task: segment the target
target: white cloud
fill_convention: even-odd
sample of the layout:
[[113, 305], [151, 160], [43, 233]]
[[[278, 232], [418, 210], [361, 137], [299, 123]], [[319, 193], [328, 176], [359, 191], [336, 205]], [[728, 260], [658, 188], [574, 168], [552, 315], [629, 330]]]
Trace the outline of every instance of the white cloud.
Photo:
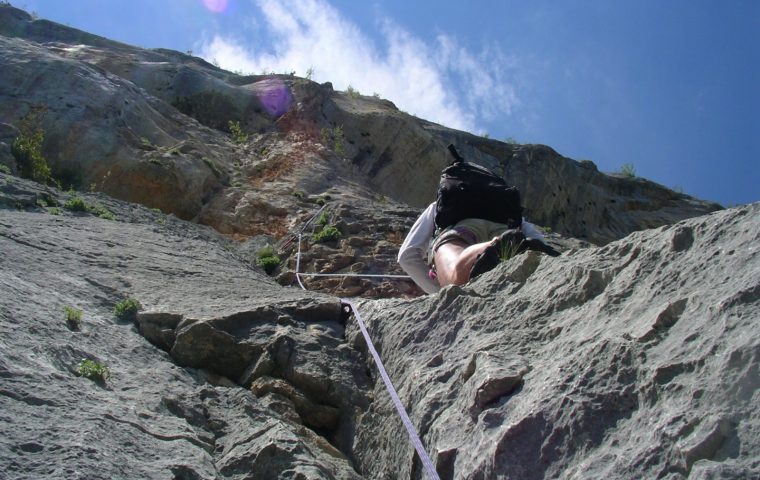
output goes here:
[[349, 85], [366, 95], [376, 93], [391, 100], [401, 109], [418, 116], [451, 127], [476, 132], [481, 128], [481, 120], [487, 121], [501, 114], [508, 114], [517, 103], [517, 95], [506, 78], [511, 65], [497, 49], [489, 48], [476, 55], [459, 45], [454, 37], [440, 35], [434, 44], [428, 45], [389, 19], [381, 21], [380, 30], [386, 45], [379, 46], [367, 35], [324, 0], [258, 0], [257, 4], [263, 13], [272, 46], [267, 52], [253, 42], [222, 35], [215, 35], [209, 40], [201, 41], [197, 49], [204, 58], [217, 61], [223, 68], [255, 73], [264, 71], [285, 72], [295, 71], [303, 76], [310, 67], [314, 70], [314, 81], [331, 81], [336, 89], [345, 90]]

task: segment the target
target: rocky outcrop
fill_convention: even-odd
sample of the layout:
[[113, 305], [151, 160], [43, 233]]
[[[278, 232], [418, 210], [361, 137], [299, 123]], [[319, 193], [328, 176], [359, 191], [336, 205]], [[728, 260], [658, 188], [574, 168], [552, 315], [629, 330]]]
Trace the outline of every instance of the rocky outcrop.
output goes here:
[[[335, 92], [329, 84], [320, 85], [290, 75], [246, 76], [227, 72], [189, 55], [162, 49], [146, 50], [118, 43], [44, 20], [37, 20], [11, 6], [0, 6], [0, 63], [6, 72], [1, 81], [0, 122], [16, 125], [31, 106], [47, 107], [44, 123], [46, 135], [45, 149], [55, 170], [80, 188], [93, 188], [119, 198], [144, 203], [187, 219], [195, 218], [246, 237], [282, 230], [264, 230], [257, 213], [289, 206], [286, 213], [278, 213], [284, 223], [297, 221], [291, 194], [295, 188], [316, 196], [335, 186], [373, 205], [378, 195], [420, 209], [434, 199], [440, 170], [450, 161], [445, 145], [455, 142], [466, 157], [499, 172], [521, 189], [529, 219], [564, 235], [602, 244], [645, 228], [650, 228], [716, 210], [719, 206], [683, 195], [642, 179], [619, 178], [598, 172], [592, 162], [574, 162], [541, 145], [513, 145], [441, 127], [399, 111], [391, 102], [373, 97]], [[239, 121], [249, 138], [235, 146], [228, 135], [228, 121]], [[262, 184], [275, 183], [263, 194], [259, 193]], [[225, 218], [235, 209], [235, 221]], [[371, 190], [351, 187], [358, 184]]]
[[[235, 253], [236, 244], [209, 229], [104, 196], [65, 193], [0, 173], [0, 292], [0, 353], [2, 429], [0, 468], [10, 478], [57, 478], [61, 476], [167, 478], [371, 478], [422, 477], [421, 469], [355, 326], [336, 297], [278, 286]], [[760, 473], [757, 399], [760, 383], [756, 367], [760, 343], [755, 327], [760, 296], [760, 203], [639, 233], [603, 247], [575, 249], [556, 259], [532, 253], [513, 258], [465, 287], [448, 287], [437, 295], [410, 300], [365, 300], [358, 305], [405, 405], [442, 478], [712, 478], [752, 478]], [[114, 318], [112, 306], [127, 297], [139, 299], [143, 306], [134, 323]], [[78, 367], [84, 358], [108, 366], [111, 378], [99, 383], [78, 375]], [[80, 329], [67, 324], [64, 306], [84, 312]], [[92, 207], [89, 212], [73, 212], [64, 206], [76, 196]]]
[[[346, 343], [343, 337], [344, 314], [337, 298], [280, 287], [234, 253], [233, 244], [209, 229], [100, 195], [79, 195], [86, 203], [110, 211], [113, 221], [63, 207], [72, 196], [0, 173], [0, 249], [2, 253], [0, 276], [0, 378], [1, 429], [0, 466], [4, 478], [252, 478], [360, 478], [351, 461], [354, 418], [370, 404], [369, 386], [360, 352]], [[114, 318], [113, 305], [131, 296], [144, 305], [135, 323]], [[96, 382], [77, 375], [82, 359], [97, 361], [111, 370], [106, 382]], [[71, 330], [63, 307], [82, 311], [81, 328]]]
[[66, 58], [50, 48], [18, 38], [0, 37], [0, 62], [3, 66], [0, 90], [0, 120], [16, 125], [34, 108], [40, 109], [38, 127], [45, 132], [45, 153], [55, 176], [63, 182], [65, 187], [90, 188], [108, 193], [113, 196], [157, 207], [187, 219], [193, 218], [211, 193], [220, 188], [225, 176], [222, 170], [215, 171], [210, 165], [224, 165], [232, 150], [228, 142], [216, 136], [130, 82], [86, 63]]
[[347, 154], [376, 190], [396, 200], [422, 208], [434, 199], [441, 171], [452, 160], [445, 147], [452, 142], [467, 160], [483, 165], [500, 174], [521, 191], [526, 217], [535, 223], [549, 227], [565, 236], [583, 239], [596, 244], [603, 244], [622, 237], [633, 231], [660, 226], [720, 209], [720, 205], [695, 199], [644, 179], [604, 174], [590, 161], [575, 162], [542, 145], [524, 145], [510, 144], [449, 129], [401, 113], [371, 97], [352, 98], [342, 94], [335, 94], [323, 109], [336, 118], [335, 122], [344, 125], [346, 137], [350, 139]]
[[[515, 258], [464, 287], [448, 287], [439, 294], [410, 301], [386, 300], [362, 302], [360, 309], [403, 401], [442, 478], [626, 478], [754, 478], [760, 475], [758, 413], [760, 335], [755, 327], [760, 311], [760, 203], [660, 228], [634, 234], [601, 248], [577, 250], [555, 259], [532, 253]], [[356, 447], [366, 472], [385, 471], [398, 478], [423, 478], [421, 467], [380, 381], [376, 382], [375, 401], [359, 426]], [[358, 336], [355, 326], [349, 336]]]
[[[10, 147], [31, 110], [44, 136], [43, 154], [68, 193], [0, 172], [0, 427], [0, 470], [6, 478], [117, 478], [232, 479], [255, 478], [423, 478], [423, 473], [357, 330], [338, 296], [397, 297], [357, 302], [395, 385], [442, 478], [754, 478], [760, 476], [758, 342], [760, 203], [682, 221], [720, 208], [641, 179], [602, 174], [590, 161], [574, 162], [544, 146], [507, 144], [452, 130], [406, 115], [386, 100], [332, 91], [332, 87], [285, 75], [241, 76], [176, 51], [139, 49], [32, 17], [5, 4], [0, 9], [0, 163], [16, 174], [20, 169]], [[548, 238], [564, 255], [551, 259], [531, 252], [512, 259], [467, 285], [411, 300], [419, 293], [408, 281], [304, 276], [307, 292], [294, 287], [294, 272], [397, 274], [396, 250], [423, 205], [432, 200], [448, 143], [456, 143], [463, 155], [502, 174], [520, 187], [529, 219], [554, 231]], [[271, 279], [254, 263], [256, 252], [270, 244], [283, 258]], [[131, 318], [114, 316], [114, 305], [128, 298], [140, 300], [143, 308]], [[231, 135], [229, 120], [240, 122], [244, 131]], [[102, 379], [85, 371], [98, 363]]]

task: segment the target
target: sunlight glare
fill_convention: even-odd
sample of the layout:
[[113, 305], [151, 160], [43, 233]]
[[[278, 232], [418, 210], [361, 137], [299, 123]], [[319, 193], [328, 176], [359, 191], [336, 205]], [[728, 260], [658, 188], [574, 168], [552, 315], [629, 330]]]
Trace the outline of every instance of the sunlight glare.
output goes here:
[[289, 88], [280, 80], [270, 80], [258, 83], [256, 89], [257, 96], [262, 105], [269, 114], [275, 117], [279, 117], [288, 111], [293, 101]]
[[208, 10], [214, 13], [220, 13], [226, 10], [228, 4], [228, 0], [203, 0], [204, 4]]

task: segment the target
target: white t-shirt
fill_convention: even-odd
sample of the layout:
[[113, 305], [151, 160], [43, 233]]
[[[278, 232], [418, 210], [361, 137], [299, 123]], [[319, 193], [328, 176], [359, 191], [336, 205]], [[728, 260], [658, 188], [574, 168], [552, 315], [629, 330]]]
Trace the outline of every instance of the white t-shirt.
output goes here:
[[[398, 255], [398, 261], [403, 270], [411, 277], [414, 282], [428, 294], [437, 292], [441, 288], [439, 284], [428, 276], [429, 269], [426, 262], [426, 257], [429, 246], [435, 232], [436, 227], [435, 223], [436, 203], [432, 202], [423, 212], [415, 222], [401, 246]], [[537, 239], [543, 241], [543, 235], [530, 223], [523, 219], [521, 229], [526, 238]]]

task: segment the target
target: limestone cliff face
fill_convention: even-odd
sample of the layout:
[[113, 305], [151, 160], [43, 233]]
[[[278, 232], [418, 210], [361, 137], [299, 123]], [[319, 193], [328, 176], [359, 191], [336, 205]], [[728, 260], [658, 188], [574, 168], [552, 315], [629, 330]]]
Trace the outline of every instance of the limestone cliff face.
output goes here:
[[[99, 194], [64, 193], [0, 173], [0, 332], [1, 470], [7, 478], [191, 478], [214, 479], [273, 478], [423, 478], [423, 473], [356, 328], [336, 297], [279, 286], [236, 253], [236, 244], [212, 230]], [[532, 254], [516, 257], [464, 287], [445, 288], [440, 294], [411, 300], [364, 300], [359, 306], [386, 366], [441, 478], [754, 478], [760, 475], [758, 411], [760, 337], [756, 325], [760, 312], [760, 203], [630, 235], [603, 247], [576, 249], [556, 259]], [[133, 321], [115, 319], [112, 306], [126, 298], [137, 298], [144, 307]], [[112, 221], [61, 207], [74, 196], [112, 213]], [[79, 366], [86, 359], [108, 366], [111, 376], [103, 383], [80, 377]], [[81, 328], [68, 327], [64, 306], [82, 311]]]
[[[370, 390], [360, 352], [343, 341], [342, 311], [337, 298], [280, 287], [234, 253], [230, 242], [212, 230], [101, 195], [79, 195], [86, 203], [108, 209], [115, 218], [110, 221], [85, 212], [74, 213], [61, 206], [73, 197], [0, 173], [0, 249], [3, 253], [0, 274], [0, 405], [3, 412], [0, 463], [3, 478], [164, 478], [360, 478], [350, 460], [351, 427], [357, 414], [368, 406]], [[111, 312], [115, 303], [132, 296], [146, 307], [135, 322], [118, 320]], [[82, 360], [96, 361], [111, 370], [106, 382], [96, 382], [77, 375]], [[68, 327], [64, 307], [82, 311], [81, 328]], [[61, 204], [60, 212], [39, 206]]]
[[[337, 296], [365, 296], [359, 307], [413, 421], [442, 478], [754, 478], [760, 476], [758, 398], [760, 266], [760, 204], [707, 214], [720, 208], [644, 180], [612, 176], [539, 145], [512, 145], [445, 128], [399, 112], [390, 101], [348, 94], [291, 75], [239, 76], [179, 52], [135, 48], [30, 16], [0, 4], [0, 162], [15, 174], [0, 173], [0, 427], [0, 473], [9, 478], [163, 478], [222, 479], [265, 478], [423, 478], [423, 473], [351, 318]], [[302, 231], [301, 272], [401, 273], [394, 261], [399, 244], [422, 207], [432, 200], [450, 142], [466, 157], [499, 172], [522, 190], [528, 219], [555, 231], [548, 239], [564, 252], [560, 258], [520, 255], [465, 286], [418, 298], [415, 288], [404, 280], [311, 279], [306, 292], [293, 287], [296, 246], [289, 238]], [[16, 176], [20, 168], [9, 147], [33, 108], [45, 137], [43, 151], [58, 179], [80, 192], [64, 192]], [[272, 279], [253, 263], [255, 251], [266, 244], [277, 246], [284, 260]], [[108, 366], [111, 378], [98, 382], [83, 377], [78, 367], [86, 359]], [[144, 308], [131, 320], [114, 318], [113, 305], [127, 298], [137, 298]], [[315, 242], [316, 223], [336, 226], [342, 236], [326, 243]], [[67, 325], [64, 307], [82, 311], [81, 327]], [[246, 136], [232, 136], [230, 121], [239, 122]], [[301, 231], [323, 205], [323, 217]]]
[[[757, 408], [760, 380], [756, 366], [760, 348], [757, 324], [760, 313], [760, 203], [635, 234], [603, 247], [572, 251], [556, 259], [532, 254], [515, 258], [464, 287], [448, 287], [438, 295], [410, 301], [386, 300], [362, 303], [362, 309], [405, 405], [426, 442], [442, 478], [753, 478], [760, 474], [760, 464], [753, 453], [758, 447]], [[376, 400], [358, 428], [357, 451], [373, 451], [360, 459], [374, 470], [390, 464], [402, 465], [397, 477], [420, 478], [420, 467], [398, 421], [385, 420], [392, 408], [380, 382], [375, 382]], [[371, 447], [384, 444], [381, 454]]]
[[[467, 158], [500, 172], [521, 189], [529, 219], [562, 234], [604, 244], [639, 229], [655, 227], [720, 208], [641, 179], [618, 178], [598, 172], [591, 162], [574, 162], [541, 145], [512, 145], [441, 127], [398, 111], [390, 101], [335, 92], [329, 84], [321, 85], [289, 75], [241, 76], [220, 69], [197, 58], [177, 52], [132, 47], [43, 20], [35, 20], [19, 10], [6, 6], [0, 8], [0, 61], [2, 65], [0, 123], [16, 125], [32, 105], [47, 107], [44, 123], [48, 157], [58, 170], [71, 172], [82, 188], [93, 186], [116, 197], [157, 206], [187, 219], [199, 217], [204, 223], [225, 224], [228, 229], [249, 237], [262, 229], [248, 226], [246, 214], [233, 221], [219, 219], [235, 204], [244, 209], [253, 202], [275, 204], [288, 210], [286, 222], [296, 217], [291, 194], [294, 189], [317, 195], [332, 187], [352, 193], [356, 182], [395, 201], [421, 208], [434, 199], [440, 171], [450, 160], [445, 147], [454, 142]], [[229, 120], [239, 121], [250, 138], [236, 146], [227, 133]], [[260, 185], [283, 180], [290, 188], [272, 188], [257, 196]], [[365, 202], [374, 202], [374, 195], [356, 191]], [[284, 141], [287, 148], [269, 148]]]

